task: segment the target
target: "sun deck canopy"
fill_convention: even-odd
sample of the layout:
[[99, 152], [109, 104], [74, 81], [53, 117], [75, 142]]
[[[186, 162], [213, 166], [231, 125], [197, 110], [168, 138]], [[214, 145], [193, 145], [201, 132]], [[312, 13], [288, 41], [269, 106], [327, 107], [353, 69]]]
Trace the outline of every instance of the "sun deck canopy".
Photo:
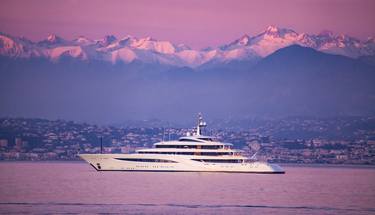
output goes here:
[[213, 141], [207, 141], [193, 137], [182, 137], [177, 141], [168, 141], [155, 143], [154, 146], [163, 145], [210, 145], [227, 146], [233, 146], [233, 144], [229, 143], [225, 143]]
[[181, 137], [180, 136], [179, 141], [183, 141], [187, 142], [191, 141], [200, 142], [214, 142], [216, 138], [212, 136], [206, 136], [200, 135], [198, 136], [189, 136]]

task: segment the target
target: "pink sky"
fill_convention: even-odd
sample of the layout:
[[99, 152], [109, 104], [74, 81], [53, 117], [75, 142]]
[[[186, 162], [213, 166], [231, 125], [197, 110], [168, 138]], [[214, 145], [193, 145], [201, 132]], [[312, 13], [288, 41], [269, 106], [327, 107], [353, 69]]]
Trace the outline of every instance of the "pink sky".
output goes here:
[[327, 29], [337, 33], [343, 33], [364, 39], [370, 36], [375, 36], [375, 1], [371, 0], [240, 0], [142, 0], [127, 1], [123, 0], [110, 1], [88, 0], [35, 0], [31, 1], [27, 0], [22, 1], [16, 0], [2, 0], [0, 4], [0, 31], [19, 36], [25, 36], [33, 40], [40, 40], [51, 33], [56, 34], [68, 39], [72, 39], [80, 35], [84, 35], [91, 38], [96, 39], [108, 34], [113, 34], [118, 37], [129, 35], [140, 37], [151, 36], [157, 39], [171, 41], [175, 43], [184, 43], [194, 48], [201, 48], [225, 43], [233, 40], [244, 34], [254, 35], [262, 31], [269, 25], [291, 28], [299, 32], [316, 33]]

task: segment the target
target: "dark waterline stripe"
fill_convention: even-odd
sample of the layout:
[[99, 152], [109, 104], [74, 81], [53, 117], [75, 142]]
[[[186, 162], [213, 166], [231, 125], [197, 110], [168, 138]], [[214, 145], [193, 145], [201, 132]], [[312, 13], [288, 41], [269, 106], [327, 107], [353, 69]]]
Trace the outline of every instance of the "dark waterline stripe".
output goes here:
[[252, 172], [236, 171], [197, 171], [173, 170], [102, 170], [104, 169], [99, 170], [94, 167], [97, 171], [104, 172], [143, 172], [188, 172], [195, 173], [193, 172], [200, 173], [233, 173], [252, 174], [285, 174], [285, 172], [260, 172], [256, 171]]
[[153, 169], [147, 170], [109, 170], [99, 169], [94, 165], [90, 163], [90, 164], [96, 171], [100, 172], [104, 171], [102, 172], [179, 172], [204, 173], [232, 173], [251, 174], [285, 174], [285, 171], [271, 172], [264, 172], [256, 171], [252, 172], [236, 171], [199, 171], [181, 170], [162, 170], [164, 169], [158, 170], [151, 170]]
[[254, 208], [277, 209], [294, 209], [317, 210], [341, 211], [366, 212], [375, 212], [375, 208], [345, 208], [323, 207], [299, 206], [285, 206], [251, 205], [194, 205], [172, 204], [149, 204], [145, 203], [139, 204], [115, 204], [107, 203], [109, 204], [102, 203], [98, 204], [88, 203], [56, 203], [52, 202], [48, 203], [43, 203], [21, 202], [0, 202], [0, 205], [15, 205], [46, 206], [132, 206], [155, 207], [178, 207], [194, 209], [205, 208], [212, 208], [210, 209], [219, 208]]

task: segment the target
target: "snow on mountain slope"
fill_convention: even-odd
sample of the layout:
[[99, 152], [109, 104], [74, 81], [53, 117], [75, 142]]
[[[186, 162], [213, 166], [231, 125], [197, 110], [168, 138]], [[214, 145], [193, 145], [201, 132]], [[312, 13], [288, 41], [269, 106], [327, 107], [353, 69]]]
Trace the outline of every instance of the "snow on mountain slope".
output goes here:
[[289, 46], [293, 44], [299, 43], [298, 38], [298, 34], [292, 30], [286, 29], [280, 29], [276, 27], [270, 26], [265, 31], [258, 35], [250, 39], [250, 46], [252, 50], [259, 55], [259, 56], [264, 57], [268, 55], [281, 48]]
[[165, 54], [171, 54], [175, 53], [176, 49], [173, 44], [167, 41], [157, 41], [154, 39], [150, 37], [145, 37], [147, 38], [142, 38], [138, 40], [132, 40], [131, 44], [130, 42], [130, 47], [137, 49], [148, 50]]
[[137, 58], [137, 56], [134, 51], [133, 51], [129, 48], [126, 47], [112, 51], [109, 55], [110, 56], [110, 60], [112, 63], [121, 62], [129, 63], [133, 61]]
[[82, 47], [78, 46], [65, 46], [61, 47], [57, 47], [49, 50], [49, 55], [50, 59], [54, 60], [54, 61], [58, 60], [62, 57], [70, 57], [83, 60], [88, 60], [88, 54], [84, 51]]
[[233, 49], [235, 50], [231, 50], [224, 52], [223, 53], [223, 57], [222, 61], [224, 62], [228, 62], [234, 60], [242, 60], [251, 59], [255, 58], [259, 56], [253, 49]]
[[113, 63], [121, 61], [128, 63], [137, 60], [148, 63], [153, 63], [174, 65], [179, 66], [190, 66], [190, 59], [184, 60], [179, 54], [184, 51], [189, 49], [188, 47], [182, 44], [178, 45], [175, 45], [167, 41], [158, 41], [150, 37], [142, 38], [139, 39], [131, 36], [127, 36], [121, 39], [115, 40], [105, 46], [97, 48], [97, 51], [105, 55], [108, 55], [111, 62]]
[[[227, 45], [222, 46], [221, 49], [225, 51], [231, 51], [235, 49], [240, 49], [244, 52], [244, 50], [252, 50], [250, 51], [246, 51], [250, 54], [255, 54], [259, 56], [264, 57], [268, 55], [281, 48], [294, 44], [299, 43], [300, 38], [298, 34], [292, 30], [288, 29], [280, 29], [273, 26], [269, 26], [265, 31], [253, 37], [250, 37], [247, 35], [242, 36], [241, 38]], [[240, 50], [236, 52], [241, 52]]]
[[189, 65], [193, 67], [199, 66], [200, 65], [207, 61], [207, 59], [203, 52], [201, 52], [193, 50], [182, 50], [176, 54], [179, 58], [183, 60], [185, 65]]
[[13, 37], [9, 35], [2, 33], [0, 33], [0, 55], [5, 56], [17, 58], [18, 58], [41, 57], [43, 54], [42, 50], [30, 41], [25, 38], [19, 37]]
[[244, 35], [240, 38], [226, 45], [221, 46], [220, 49], [225, 51], [226, 50], [231, 50], [245, 47], [249, 45], [250, 37], [246, 34]]
[[4, 35], [0, 35], [0, 51], [1, 55], [4, 55], [14, 57], [20, 56], [24, 52], [23, 47], [20, 43], [18, 43], [11, 38]]
[[326, 32], [316, 35], [310, 35], [303, 33], [300, 34], [290, 29], [280, 28], [273, 26], [269, 26], [265, 31], [251, 38], [245, 35], [240, 39], [221, 47], [222, 50], [231, 50], [240, 48], [245, 49], [252, 49], [258, 56], [265, 57], [279, 49], [295, 44], [316, 49], [316, 50], [331, 54], [336, 54], [354, 58], [365, 55], [371, 55], [373, 48], [368, 48], [368, 45], [352, 37], [340, 34], [341, 35], [335, 35], [331, 32]]
[[131, 36], [126, 36], [119, 39], [112, 35], [108, 35], [101, 39], [93, 40], [81, 36], [73, 40], [66, 40], [56, 35], [51, 34], [44, 40], [37, 42], [33, 42], [21, 37], [14, 37], [0, 32], [0, 55], [16, 58], [43, 57], [56, 61], [63, 57], [75, 58], [81, 60], [102, 60], [114, 63], [121, 62], [130, 63], [136, 60], [141, 62], [183, 66], [196, 67], [208, 63], [214, 64], [227, 63], [231, 61], [250, 61], [265, 57], [282, 48], [296, 44], [306, 47], [309, 47], [327, 53], [347, 56], [353, 58], [370, 55], [375, 55], [375, 43], [373, 38], [370, 38], [366, 41], [361, 41], [355, 38], [344, 35], [336, 35], [331, 32], [323, 32], [316, 35], [312, 35], [304, 33], [298, 33], [290, 29], [269, 26], [261, 33], [252, 37], [245, 35], [234, 41], [216, 48], [200, 50], [194, 50], [183, 44], [174, 44], [168, 41], [160, 41], [150, 37], [138, 38]]
[[92, 40], [87, 38], [84, 36], [79, 36], [79, 37], [73, 40], [73, 43], [77, 45], [85, 46], [94, 45], [95, 43], [96, 42]]
[[333, 33], [329, 32], [318, 34], [315, 38], [318, 42], [319, 45], [316, 48], [317, 50], [328, 53], [333, 54], [343, 55], [349, 57], [356, 58], [360, 56], [366, 55], [370, 54], [367, 52], [365, 47], [366, 45], [357, 39], [342, 34], [338, 35], [334, 35]]
[[130, 63], [136, 60], [147, 63], [153, 63], [171, 65], [180, 66], [184, 66], [184, 63], [175, 55], [169, 55], [161, 53], [155, 52], [151, 52], [147, 50], [139, 49], [132, 49], [128, 47], [126, 47], [110, 52], [112, 64], [113, 63], [121, 61], [126, 63]]
[[113, 35], [106, 35], [104, 38], [96, 41], [97, 42], [95, 43], [101, 47], [105, 47], [109, 45], [118, 39]]
[[38, 43], [39, 46], [47, 47], [51, 48], [52, 47], [62, 46], [67, 45], [71, 43], [70, 41], [67, 41], [60, 37], [56, 35], [52, 34], [49, 34], [47, 38], [39, 42]]

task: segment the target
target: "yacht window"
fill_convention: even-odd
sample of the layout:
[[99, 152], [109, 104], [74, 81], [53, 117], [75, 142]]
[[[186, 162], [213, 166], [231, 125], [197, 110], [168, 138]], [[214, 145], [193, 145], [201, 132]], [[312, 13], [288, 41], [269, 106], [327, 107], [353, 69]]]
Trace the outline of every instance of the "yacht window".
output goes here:
[[[194, 155], [194, 152], [137, 152], [140, 154], [168, 154], [185, 155]], [[197, 151], [203, 156], [213, 156], [228, 155], [232, 155], [232, 152], [201, 152]]]
[[197, 148], [197, 146], [195, 145], [156, 145], [156, 148]]
[[171, 160], [159, 159], [151, 159], [135, 158], [114, 158], [117, 160], [128, 161], [143, 162], [151, 162], [166, 163], [178, 163], [176, 162]]
[[201, 148], [204, 149], [218, 149], [222, 147], [219, 145], [202, 145]]
[[185, 148], [194, 149], [200, 147], [202, 149], [219, 149], [223, 147], [220, 145], [157, 145], [154, 147], [159, 148]]
[[211, 141], [212, 143], [213, 139], [211, 138], [198, 138], [198, 139], [206, 141]]
[[214, 163], [241, 163], [244, 161], [241, 159], [228, 159], [224, 160], [220, 159], [190, 159], [192, 160], [201, 162]]
[[196, 140], [191, 139], [179, 139], [179, 141], [188, 142], [201, 142]]
[[209, 156], [224, 155], [230, 155], [233, 153], [229, 152], [202, 152], [201, 155], [205, 156]]
[[176, 154], [183, 155], [194, 155], [194, 153], [192, 152], [176, 152]]

